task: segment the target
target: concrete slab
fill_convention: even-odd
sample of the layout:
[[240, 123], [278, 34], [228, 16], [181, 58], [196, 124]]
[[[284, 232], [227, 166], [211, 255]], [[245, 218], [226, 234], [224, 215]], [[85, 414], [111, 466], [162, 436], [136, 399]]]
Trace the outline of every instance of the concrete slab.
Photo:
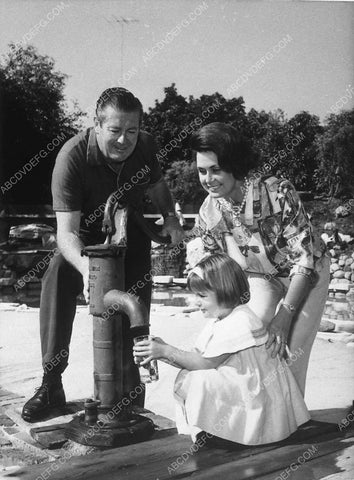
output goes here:
[[57, 459], [59, 455], [52, 454], [45, 450], [36, 442], [32, 438], [26, 431], [22, 431], [20, 427], [0, 427], [3, 434], [5, 438], [9, 440], [13, 446], [23, 450], [24, 452], [32, 454], [43, 461], [49, 461]]
[[[21, 419], [20, 414], [24, 401], [33, 394], [35, 387], [39, 386], [42, 375], [39, 332], [38, 309], [19, 309], [11, 305], [7, 310], [0, 309], [0, 384], [7, 392], [0, 399], [12, 412], [10, 416], [21, 429], [28, 434], [30, 429], [37, 425], [43, 425], [48, 423], [28, 424]], [[306, 396], [306, 401], [314, 419], [339, 423], [345, 418], [354, 397], [354, 347], [349, 334], [334, 334], [320, 333], [316, 338], [309, 366]], [[69, 365], [63, 377], [64, 386], [68, 402], [93, 396], [93, 377], [92, 320], [88, 312], [88, 307], [78, 307], [73, 332]], [[151, 323], [151, 333], [178, 347], [186, 350], [192, 347], [204, 324], [205, 320], [199, 312], [184, 312], [185, 307], [166, 307], [156, 304], [152, 306]], [[173, 383], [178, 370], [159, 361], [160, 380], [147, 385], [146, 390], [146, 408], [154, 413], [161, 430], [174, 429], [174, 410]], [[68, 449], [75, 455], [87, 454], [87, 450], [72, 446]], [[62, 419], [51, 420], [60, 424]]]
[[[32, 309], [15, 311], [13, 305], [7, 312], [0, 311], [0, 385], [18, 399], [13, 401], [9, 398], [9, 402], [20, 405], [33, 394], [35, 388], [40, 384], [42, 375], [39, 332], [38, 309]], [[318, 410], [349, 407], [354, 397], [354, 347], [349, 334], [334, 334], [320, 333], [316, 338], [309, 365], [306, 395], [306, 401], [310, 410]], [[78, 307], [73, 329], [69, 365], [63, 377], [64, 387], [68, 401], [91, 397], [93, 393], [92, 319], [88, 313], [88, 307]], [[205, 321], [199, 312], [183, 313], [183, 307], [164, 307], [160, 305], [153, 305], [151, 317], [151, 332], [178, 347], [188, 349], [193, 345]], [[159, 361], [160, 380], [147, 385], [146, 408], [167, 418], [174, 419], [173, 383], [178, 370]]]
[[75, 402], [70, 402], [65, 408], [56, 410], [51, 417], [53, 417], [45, 421], [37, 422], [30, 423], [23, 420], [21, 416], [22, 405], [17, 405], [6, 409], [5, 414], [23, 431], [30, 434], [32, 428], [54, 425], [59, 424], [66, 423], [70, 422], [73, 418], [73, 416], [83, 410], [83, 403]]

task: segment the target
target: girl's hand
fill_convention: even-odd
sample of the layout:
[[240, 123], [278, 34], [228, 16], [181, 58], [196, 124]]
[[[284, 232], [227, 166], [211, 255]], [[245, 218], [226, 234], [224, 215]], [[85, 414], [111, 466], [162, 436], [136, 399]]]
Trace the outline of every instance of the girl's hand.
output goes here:
[[134, 359], [135, 363], [142, 365], [148, 364], [151, 360], [156, 359], [163, 358], [165, 353], [165, 346], [167, 345], [160, 337], [155, 337], [151, 340], [146, 340], [139, 342], [133, 346], [133, 351]]
[[281, 359], [285, 354], [289, 332], [291, 325], [292, 319], [292, 315], [286, 310], [280, 307], [276, 315], [270, 323], [267, 328], [269, 335], [269, 337], [265, 345], [267, 349], [268, 348], [272, 347], [271, 355], [274, 359], [278, 353]]

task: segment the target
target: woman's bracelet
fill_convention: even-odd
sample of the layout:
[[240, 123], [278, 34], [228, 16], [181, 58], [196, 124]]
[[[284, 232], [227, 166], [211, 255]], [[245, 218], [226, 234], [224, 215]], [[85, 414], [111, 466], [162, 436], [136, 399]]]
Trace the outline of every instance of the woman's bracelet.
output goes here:
[[312, 269], [306, 268], [307, 267], [298, 266], [296, 270], [290, 276], [290, 278], [296, 275], [302, 276], [307, 278], [310, 279], [313, 274], [314, 273]]
[[291, 304], [287, 303], [282, 303], [281, 306], [285, 308], [288, 312], [289, 313], [293, 315], [294, 313], [295, 315], [296, 310], [295, 306]]

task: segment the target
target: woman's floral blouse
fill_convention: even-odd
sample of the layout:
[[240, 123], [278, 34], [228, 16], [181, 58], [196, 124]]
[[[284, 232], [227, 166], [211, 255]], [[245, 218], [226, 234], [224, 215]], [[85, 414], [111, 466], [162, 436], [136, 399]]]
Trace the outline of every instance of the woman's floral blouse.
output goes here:
[[245, 271], [250, 272], [267, 274], [271, 276], [287, 276], [298, 272], [308, 276], [314, 270], [316, 259], [322, 257], [325, 251], [325, 246], [322, 240], [314, 236], [311, 222], [293, 185], [287, 179], [272, 177], [255, 178], [251, 176], [251, 183], [248, 191], [245, 205], [240, 217], [242, 225], [238, 227], [232, 204], [228, 206], [209, 196], [205, 199], [200, 209], [195, 228], [193, 233], [198, 238], [187, 244], [187, 257], [191, 266], [197, 262], [199, 258], [209, 252], [227, 251], [238, 261]]

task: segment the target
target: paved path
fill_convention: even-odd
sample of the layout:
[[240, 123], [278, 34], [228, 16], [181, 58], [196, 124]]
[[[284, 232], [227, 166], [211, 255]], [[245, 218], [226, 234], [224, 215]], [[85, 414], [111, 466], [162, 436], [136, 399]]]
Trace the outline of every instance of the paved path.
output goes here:
[[[42, 374], [40, 355], [38, 309], [16, 310], [9, 308], [9, 310], [0, 310], [0, 386], [20, 397], [28, 398], [40, 383]], [[354, 397], [354, 343], [344, 344], [345, 334], [321, 334], [317, 336], [311, 357], [307, 383], [306, 401], [310, 410], [334, 409], [349, 407]], [[63, 381], [68, 400], [90, 397], [93, 393], [92, 319], [88, 314], [88, 307], [79, 307], [74, 325], [69, 365], [63, 377]], [[204, 324], [204, 319], [199, 313], [183, 314], [183, 307], [166, 307], [159, 305], [153, 305], [151, 320], [151, 331], [154, 335], [161, 336], [164, 340], [182, 348], [190, 349]], [[174, 412], [172, 389], [173, 383], [177, 370], [159, 361], [160, 380], [147, 386], [146, 407], [156, 413], [174, 419]]]
[[[29, 398], [40, 383], [42, 374], [40, 352], [38, 309], [22, 309], [0, 304], [0, 412], [10, 408], [16, 411], [20, 420], [15, 422], [20, 430], [18, 446], [13, 440], [12, 445], [0, 462], [10, 475], [11, 465], [23, 465], [52, 460], [52, 454], [59, 456], [59, 451], [40, 451], [36, 445], [28, 449], [28, 444], [31, 440], [26, 429], [21, 427], [20, 412], [25, 399]], [[348, 334], [322, 334], [317, 336], [311, 358], [307, 384], [306, 401], [313, 419], [338, 423], [343, 419], [354, 398], [354, 343], [345, 343], [349, 338]], [[69, 364], [63, 378], [64, 385], [68, 401], [90, 397], [93, 393], [93, 383], [92, 320], [88, 313], [88, 307], [78, 307], [77, 314], [74, 325]], [[169, 307], [155, 304], [152, 308], [151, 323], [151, 333], [178, 347], [188, 349], [192, 346], [205, 321], [200, 313], [183, 313], [183, 307]], [[173, 382], [178, 370], [159, 361], [160, 381], [147, 385], [146, 408], [157, 414], [174, 420]], [[4, 425], [9, 419], [5, 416], [0, 422]], [[0, 440], [6, 443], [6, 437]], [[335, 464], [339, 463], [332, 459]], [[177, 436], [175, 442], [179, 441]]]

